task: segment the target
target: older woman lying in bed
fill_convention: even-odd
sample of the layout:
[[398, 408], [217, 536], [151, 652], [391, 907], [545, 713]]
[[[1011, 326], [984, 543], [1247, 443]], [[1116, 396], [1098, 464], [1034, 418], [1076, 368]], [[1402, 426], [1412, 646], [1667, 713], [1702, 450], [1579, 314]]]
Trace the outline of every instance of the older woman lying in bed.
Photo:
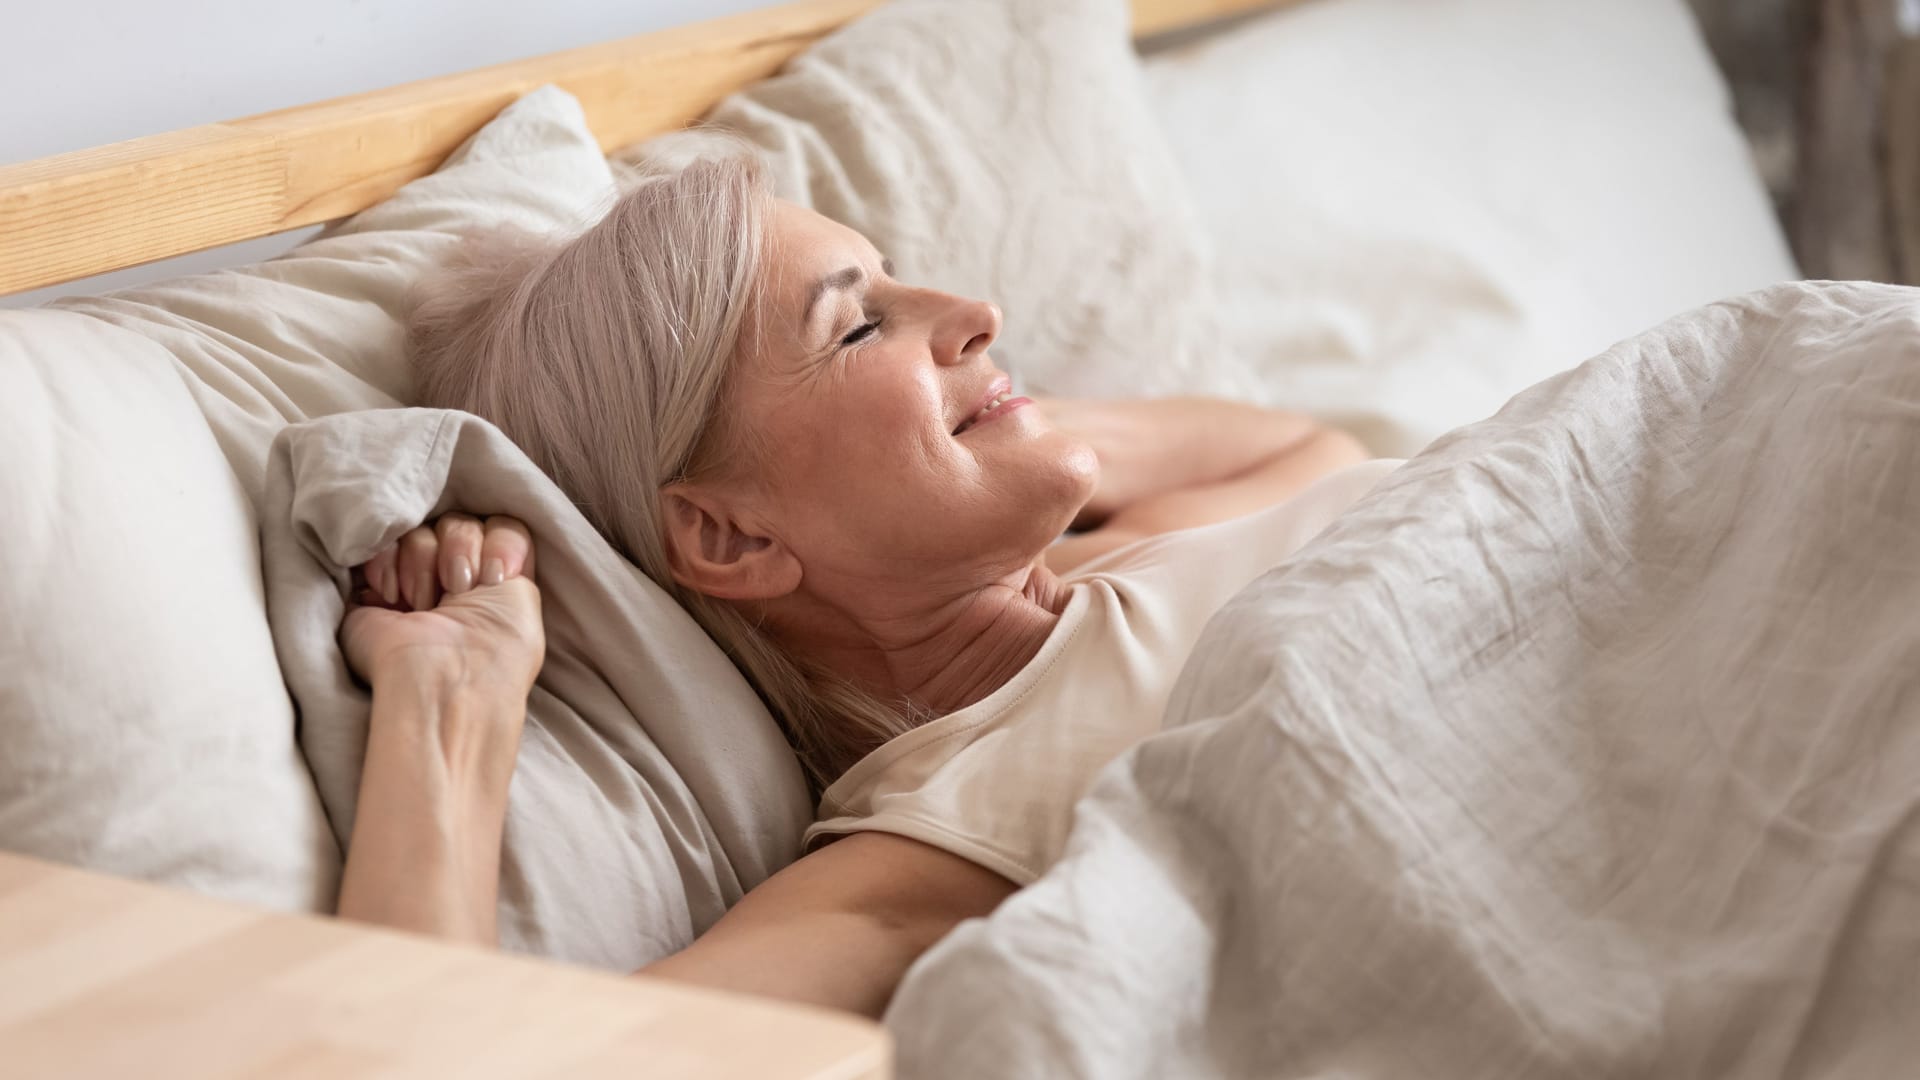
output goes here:
[[[480, 243], [420, 306], [415, 322], [422, 399], [486, 416], [520, 444], [640, 568], [674, 594], [735, 659], [779, 719], [822, 794], [806, 856], [759, 887], [691, 947], [650, 972], [878, 1014], [909, 963], [960, 920], [982, 915], [1061, 856], [1074, 803], [1103, 764], [1158, 727], [1169, 690], [1203, 624], [1230, 595], [1301, 544], [1384, 473], [1351, 438], [1294, 415], [1204, 399], [1101, 404], [1019, 398], [989, 355], [1001, 321], [996, 306], [895, 281], [888, 262], [855, 232], [771, 196], [749, 165], [711, 161], [640, 186], [589, 231], [562, 246], [502, 238]], [[492, 943], [502, 821], [526, 700], [544, 653], [533, 543], [517, 522], [446, 515], [362, 567], [364, 588], [341, 633], [350, 662], [375, 690], [371, 737], [339, 909], [344, 916]]]

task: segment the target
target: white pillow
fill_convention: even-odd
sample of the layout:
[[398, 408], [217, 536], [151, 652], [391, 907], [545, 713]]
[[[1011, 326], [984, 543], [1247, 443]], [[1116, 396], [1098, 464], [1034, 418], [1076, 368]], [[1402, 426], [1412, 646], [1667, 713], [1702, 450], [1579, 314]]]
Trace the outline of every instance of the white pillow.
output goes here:
[[813, 806], [796, 758], [750, 685], [674, 600], [604, 541], [568, 497], [496, 427], [470, 414], [427, 409], [361, 411], [288, 427], [274, 443], [261, 532], [274, 644], [303, 719], [300, 742], [337, 837], [350, 837], [365, 753], [371, 698], [352, 678], [335, 642], [344, 615], [349, 570], [420, 521], [450, 509], [519, 517], [538, 538], [546, 659], [530, 697], [504, 828], [498, 915], [502, 947], [628, 972], [687, 946], [753, 886], [796, 858]]
[[[0, 316], [0, 504], [19, 525], [0, 554], [0, 847], [284, 908], [331, 909], [352, 792], [333, 801], [339, 819], [329, 822], [296, 744], [296, 720], [268, 632], [258, 536], [269, 444], [292, 421], [406, 402], [412, 389], [403, 325], [408, 287], [440, 262], [463, 233], [501, 221], [540, 231], [571, 231], [606, 209], [613, 178], [573, 98], [548, 87], [509, 107], [430, 175], [291, 254], [263, 264]], [[796, 855], [809, 807], [798, 769], [771, 718], [715, 645], [683, 616], [625, 628], [648, 652], [630, 652], [607, 681], [626, 689], [652, 670], [704, 673], [687, 685], [625, 694], [617, 705], [663, 715], [604, 720], [602, 745], [578, 727], [529, 749], [544, 765], [517, 779], [505, 860], [510, 872], [508, 940], [550, 954], [613, 963], [666, 950], [717, 917], [719, 907]], [[605, 611], [637, 573], [596, 536], [574, 532], [547, 541], [559, 567], [581, 563], [605, 569], [607, 587], [580, 586], [552, 612]], [[335, 505], [389, 511], [425, 479], [374, 469], [329, 493]], [[338, 609], [302, 639], [302, 658], [333, 671]], [[301, 746], [352, 744], [353, 732], [308, 729]], [[562, 673], [594, 694], [596, 673], [575, 664]], [[626, 903], [626, 919], [594, 917]]]
[[442, 260], [463, 234], [492, 224], [510, 224], [540, 232], [571, 232], [603, 214], [613, 197], [612, 176], [573, 97], [549, 86], [523, 97], [456, 150], [435, 172], [280, 258], [251, 266], [157, 283], [102, 296], [62, 298], [49, 305], [127, 328], [163, 346], [172, 356], [257, 509], [268, 445], [286, 423], [353, 409], [397, 406], [411, 400], [412, 377], [403, 337], [408, 287]]
[[469, 228], [500, 218], [543, 229], [573, 225], [584, 207], [609, 198], [612, 179], [571, 98], [548, 89], [512, 106], [451, 156], [440, 171], [277, 261], [100, 296], [62, 299], [46, 308], [0, 311], [0, 503], [21, 527], [0, 554], [0, 847], [286, 909], [330, 909], [341, 859], [295, 741], [296, 720], [268, 632], [257, 532], [264, 463], [271, 436], [288, 422], [330, 412], [392, 404], [410, 392], [402, 323], [404, 290]]
[[1188, 175], [1214, 246], [1226, 350], [1244, 366], [1236, 378], [1210, 387], [1315, 412], [1353, 427], [1379, 454], [1408, 456], [1441, 432], [1489, 414], [1515, 392], [1683, 309], [1798, 276], [1729, 108], [1727, 92], [1682, 0], [1327, 0], [1267, 15], [1146, 61], [1153, 105]]
[[331, 905], [340, 858], [294, 740], [294, 718], [268, 632], [255, 526], [248, 502], [162, 345], [99, 320], [61, 311], [7, 310], [0, 313], [0, 495], [10, 527], [0, 550], [0, 848], [279, 908], [314, 909]]
[[[792, 61], [782, 73], [727, 98], [705, 119], [710, 127], [746, 138], [771, 166], [778, 193], [864, 233], [892, 261], [901, 280], [995, 301], [1005, 313], [1004, 332], [992, 353], [1030, 388], [1060, 394], [1143, 394], [1177, 392], [1227, 374], [1216, 341], [1205, 250], [1179, 169], [1150, 112], [1129, 35], [1129, 5], [1122, 0], [896, 0], [834, 33]], [[616, 162], [668, 168], [723, 146], [699, 130], [662, 137], [615, 153]]]

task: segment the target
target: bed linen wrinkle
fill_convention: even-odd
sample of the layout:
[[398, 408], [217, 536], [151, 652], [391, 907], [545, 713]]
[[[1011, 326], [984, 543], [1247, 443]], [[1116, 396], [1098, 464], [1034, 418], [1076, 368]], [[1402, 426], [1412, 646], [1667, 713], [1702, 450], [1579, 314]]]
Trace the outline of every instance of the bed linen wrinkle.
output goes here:
[[272, 445], [261, 528], [264, 575], [280, 664], [302, 716], [298, 736], [335, 841], [343, 847], [352, 837], [371, 697], [352, 677], [337, 644], [352, 567], [421, 522], [454, 508], [518, 517], [541, 539], [540, 578], [547, 653], [532, 690], [503, 830], [499, 921], [502, 947], [627, 973], [684, 947], [751, 888], [796, 855], [809, 804], [796, 761], [751, 688], [686, 614], [596, 532], [566, 495], [498, 429], [472, 414], [428, 409], [352, 411], [286, 427]]
[[1519, 395], [1493, 418], [1442, 437], [1214, 618], [1172, 694], [1164, 729], [1109, 767], [1082, 802], [1064, 859], [989, 918], [962, 925], [911, 970], [889, 1013], [904, 1077], [1731, 1077], [1887, 1078], [1920, 1061], [1920, 738], [1920, 295], [1920, 291], [1853, 282], [1784, 285], [1688, 313]]

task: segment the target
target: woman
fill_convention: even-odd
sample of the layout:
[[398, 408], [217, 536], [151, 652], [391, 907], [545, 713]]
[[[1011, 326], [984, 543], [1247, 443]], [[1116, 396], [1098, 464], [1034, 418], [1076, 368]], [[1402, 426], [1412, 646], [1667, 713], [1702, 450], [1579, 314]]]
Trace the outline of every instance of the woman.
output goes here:
[[[601, 222], [564, 246], [512, 239], [478, 247], [417, 309], [414, 339], [424, 402], [482, 414], [514, 438], [630, 558], [685, 605], [755, 682], [824, 795], [806, 856], [753, 891], [697, 943], [648, 972], [879, 1015], [909, 963], [960, 920], [985, 914], [1061, 854], [1074, 801], [1103, 763], [1157, 728], [1168, 691], [1204, 621], [1235, 591], [1290, 552], [1384, 473], [1383, 465], [1340, 471], [1365, 457], [1354, 440], [1294, 415], [1202, 400], [1100, 404], [1018, 398], [988, 354], [1001, 323], [995, 305], [905, 285], [859, 234], [768, 195], [757, 171], [742, 162], [705, 162], [633, 190]], [[365, 590], [341, 631], [351, 665], [375, 690], [371, 737], [339, 911], [345, 916], [492, 944], [501, 824], [525, 702], [543, 654], [533, 541], [516, 522], [447, 515], [361, 567]]]

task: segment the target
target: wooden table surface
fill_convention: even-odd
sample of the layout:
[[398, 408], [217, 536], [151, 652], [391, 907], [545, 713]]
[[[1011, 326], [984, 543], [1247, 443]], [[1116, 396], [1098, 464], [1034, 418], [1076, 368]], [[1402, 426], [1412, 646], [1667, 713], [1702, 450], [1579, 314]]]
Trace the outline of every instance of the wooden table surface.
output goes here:
[[890, 1045], [882, 1028], [856, 1017], [457, 946], [326, 918], [266, 912], [0, 852], [0, 1077], [276, 1078], [361, 1077], [783, 1077], [844, 1080], [890, 1076]]

